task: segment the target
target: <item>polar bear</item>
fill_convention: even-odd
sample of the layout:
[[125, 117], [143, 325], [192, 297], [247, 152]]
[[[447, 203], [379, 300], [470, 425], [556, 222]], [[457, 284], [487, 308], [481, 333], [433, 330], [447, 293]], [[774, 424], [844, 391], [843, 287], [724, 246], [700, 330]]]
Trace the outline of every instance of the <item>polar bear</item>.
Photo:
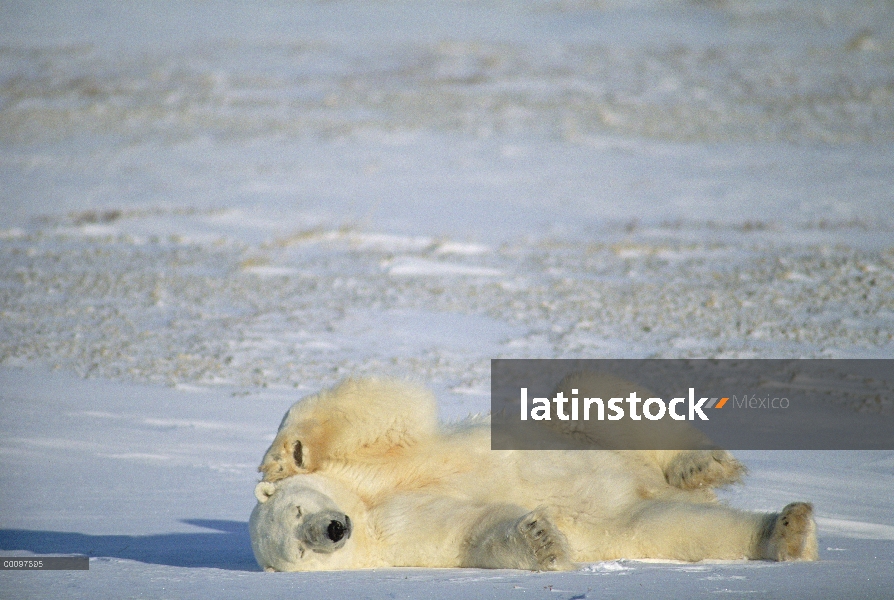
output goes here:
[[817, 556], [816, 530], [810, 503], [792, 502], [779, 513], [760, 514], [737, 510], [718, 503], [711, 488], [738, 480], [744, 468], [723, 450], [665, 451], [557, 450], [491, 451], [488, 420], [477, 416], [451, 426], [438, 426], [434, 398], [421, 386], [391, 379], [353, 379], [296, 403], [285, 416], [260, 468], [265, 475], [254, 491], [258, 501], [250, 520], [251, 542], [257, 561], [265, 570], [288, 571], [358, 569], [391, 566], [509, 568], [536, 570], [566, 570], [575, 564], [622, 558], [650, 558], [683, 560], [726, 559], [815, 560]]

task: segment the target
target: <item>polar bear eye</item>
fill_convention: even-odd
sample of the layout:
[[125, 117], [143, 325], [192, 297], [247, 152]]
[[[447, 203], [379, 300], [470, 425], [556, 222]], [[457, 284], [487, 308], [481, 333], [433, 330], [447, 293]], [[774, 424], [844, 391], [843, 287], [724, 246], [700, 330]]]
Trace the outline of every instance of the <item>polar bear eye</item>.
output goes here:
[[301, 517], [303, 513], [301, 508], [300, 506], [296, 506], [296, 517], [299, 518]]
[[298, 467], [303, 467], [303, 448], [300, 440], [296, 441], [293, 447], [293, 457], [295, 462]]

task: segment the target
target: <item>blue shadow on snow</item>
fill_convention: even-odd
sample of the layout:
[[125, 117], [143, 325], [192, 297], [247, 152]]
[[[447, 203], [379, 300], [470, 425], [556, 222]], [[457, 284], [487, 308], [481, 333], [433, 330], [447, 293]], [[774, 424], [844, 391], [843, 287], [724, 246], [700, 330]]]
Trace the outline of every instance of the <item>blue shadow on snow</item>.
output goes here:
[[238, 521], [194, 519], [189, 519], [181, 522], [213, 530], [215, 532], [177, 533], [142, 535], [95, 535], [66, 532], [6, 529], [0, 530], [0, 551], [28, 551], [39, 555], [48, 554], [70, 554], [127, 559], [152, 564], [182, 567], [201, 567], [231, 570], [259, 570], [251, 549], [247, 523]]

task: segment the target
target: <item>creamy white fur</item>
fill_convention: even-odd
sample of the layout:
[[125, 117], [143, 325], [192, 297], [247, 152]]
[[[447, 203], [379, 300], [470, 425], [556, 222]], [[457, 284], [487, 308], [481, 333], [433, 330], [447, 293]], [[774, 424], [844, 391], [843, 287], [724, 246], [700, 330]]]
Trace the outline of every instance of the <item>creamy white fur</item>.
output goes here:
[[[624, 558], [662, 558], [682, 560], [760, 558], [783, 560], [816, 558], [815, 528], [809, 504], [795, 502], [778, 514], [749, 513], [718, 504], [711, 487], [737, 480], [743, 469], [727, 452], [713, 450], [660, 452], [614, 451], [490, 451], [490, 431], [486, 419], [471, 419], [448, 428], [438, 428], [434, 402], [429, 392], [413, 384], [385, 379], [357, 379], [296, 403], [288, 412], [261, 467], [265, 477], [256, 490], [258, 501], [249, 525], [257, 562], [269, 570], [328, 570], [399, 566], [563, 569], [575, 563]], [[352, 526], [349, 537], [333, 549], [319, 542], [312, 548], [296, 532], [314, 514], [348, 515]], [[704, 477], [681, 478], [679, 473], [705, 473]], [[300, 451], [296, 461], [295, 443], [300, 441]]]

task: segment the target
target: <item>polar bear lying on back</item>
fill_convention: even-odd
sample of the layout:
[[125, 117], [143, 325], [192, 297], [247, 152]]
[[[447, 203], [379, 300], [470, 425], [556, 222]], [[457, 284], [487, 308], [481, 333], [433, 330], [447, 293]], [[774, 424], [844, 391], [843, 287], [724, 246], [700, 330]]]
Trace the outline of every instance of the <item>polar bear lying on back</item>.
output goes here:
[[317, 395], [300, 400], [288, 411], [260, 468], [265, 478], [255, 487], [258, 501], [249, 521], [252, 545], [258, 563], [267, 570], [286, 571], [355, 569], [394, 566], [508, 568], [539, 570], [568, 569], [575, 563], [627, 558], [815, 560], [817, 547], [811, 504], [791, 503], [779, 513], [761, 514], [736, 510], [717, 503], [712, 487], [736, 482], [745, 470], [729, 453], [719, 450], [679, 451], [491, 451], [488, 420], [475, 417], [450, 427], [438, 427], [434, 398], [424, 388], [390, 379], [352, 379]]

